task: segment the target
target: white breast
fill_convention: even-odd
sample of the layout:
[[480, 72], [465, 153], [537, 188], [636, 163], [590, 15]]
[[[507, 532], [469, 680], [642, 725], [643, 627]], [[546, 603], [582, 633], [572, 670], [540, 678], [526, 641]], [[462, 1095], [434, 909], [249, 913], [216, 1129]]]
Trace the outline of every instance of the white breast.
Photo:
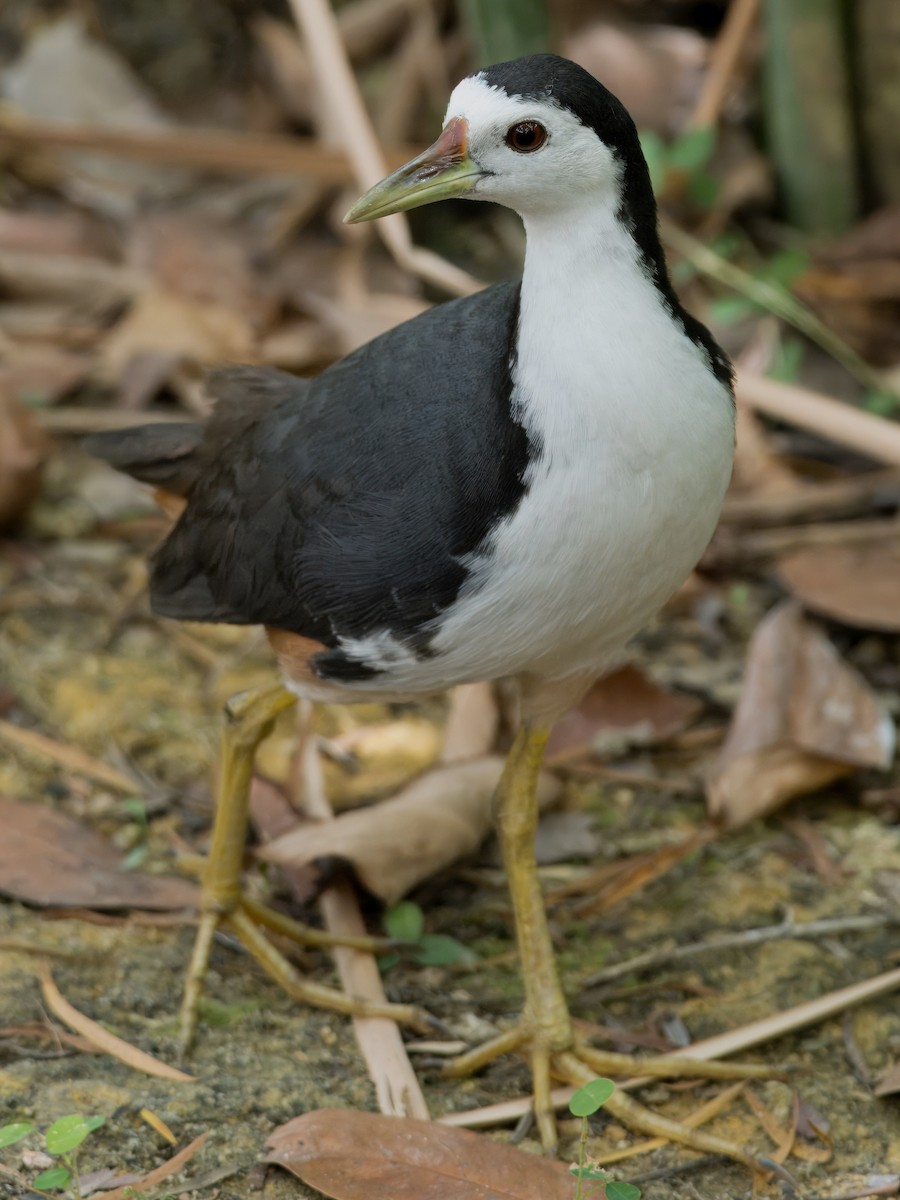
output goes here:
[[614, 664], [626, 643], [687, 577], [712, 535], [730, 475], [734, 440], [732, 400], [714, 376], [703, 352], [686, 337], [639, 264], [633, 241], [617, 223], [602, 225], [588, 217], [588, 228], [529, 227], [514, 393], [523, 422], [540, 451], [528, 479], [528, 494], [499, 530], [433, 645], [441, 658], [477, 677], [531, 671], [552, 679], [589, 668], [599, 672]]

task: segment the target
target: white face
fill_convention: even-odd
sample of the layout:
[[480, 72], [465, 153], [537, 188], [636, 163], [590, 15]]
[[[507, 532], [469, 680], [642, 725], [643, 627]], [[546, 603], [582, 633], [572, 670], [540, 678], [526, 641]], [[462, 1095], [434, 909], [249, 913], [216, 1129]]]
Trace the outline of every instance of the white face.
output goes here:
[[[582, 207], [587, 197], [593, 205], [617, 208], [620, 200], [622, 167], [608, 146], [572, 113], [550, 100], [534, 100], [512, 97], [476, 76], [461, 80], [451, 95], [444, 123], [457, 116], [468, 123], [468, 152], [475, 165], [489, 173], [477, 181], [469, 197], [501, 203], [525, 216], [547, 213], [560, 214], [568, 208]], [[512, 143], [523, 140], [511, 131], [521, 124], [538, 126], [524, 132], [539, 148], [516, 149]]]

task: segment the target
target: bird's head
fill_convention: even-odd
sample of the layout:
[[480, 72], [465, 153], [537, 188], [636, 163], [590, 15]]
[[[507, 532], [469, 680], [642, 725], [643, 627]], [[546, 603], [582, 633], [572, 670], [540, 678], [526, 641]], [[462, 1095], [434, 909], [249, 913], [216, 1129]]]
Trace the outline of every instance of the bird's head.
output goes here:
[[[345, 219], [354, 224], [453, 196], [499, 202], [526, 217], [550, 214], [558, 216], [585, 203], [649, 211], [655, 223], [655, 206], [635, 126], [623, 105], [582, 67], [556, 55], [542, 54], [498, 64], [463, 79], [452, 92], [441, 136], [430, 148], [379, 183], [355, 204]], [[628, 212], [633, 222], [647, 212]]]

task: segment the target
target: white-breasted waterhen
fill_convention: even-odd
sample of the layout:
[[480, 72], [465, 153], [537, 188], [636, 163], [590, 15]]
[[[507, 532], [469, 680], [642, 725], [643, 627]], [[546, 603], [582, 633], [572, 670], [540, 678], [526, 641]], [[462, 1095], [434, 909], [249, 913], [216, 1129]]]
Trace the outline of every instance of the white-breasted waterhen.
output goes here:
[[[729, 363], [705, 327], [685, 312], [672, 289], [657, 231], [656, 204], [635, 127], [621, 103], [584, 70], [560, 57], [539, 55], [493, 66], [463, 80], [452, 93], [442, 134], [431, 148], [373, 188], [347, 215], [360, 222], [453, 196], [496, 201], [520, 213], [528, 244], [522, 280], [443, 304], [387, 333], [310, 380], [263, 368], [227, 367], [209, 377], [216, 410], [206, 424], [165, 425], [93, 437], [88, 447], [118, 467], [183, 498], [181, 516], [152, 561], [151, 600], [157, 614], [188, 620], [264, 624], [287, 685], [234, 701], [225, 737], [217, 816], [204, 883], [200, 926], [185, 997], [183, 1039], [191, 1037], [213, 931], [223, 916], [291, 994], [347, 1011], [368, 1010], [351, 999], [304, 983], [260, 933], [239, 893], [249, 787], [254, 749], [279, 711], [297, 696], [330, 702], [407, 699], [473, 680], [513, 680], [519, 688], [522, 723], [499, 787], [498, 825], [512, 897], [526, 997], [523, 1021], [495, 1042], [464, 1056], [455, 1069], [470, 1071], [513, 1046], [528, 1049], [533, 1067], [536, 1118], [545, 1147], [555, 1144], [551, 1077], [581, 1083], [599, 1073], [647, 1073], [647, 1063], [599, 1052], [577, 1043], [555, 964], [534, 858], [536, 778], [550, 726], [597, 678], [620, 661], [626, 643], [690, 573], [712, 534], [731, 472], [735, 416]], [[749, 1156], [717, 1138], [668, 1122], [617, 1092], [612, 1107], [624, 1123], [752, 1162]], [[674, 1060], [660, 1074], [709, 1074], [714, 1066]], [[415, 1019], [410, 1009], [387, 1008], [402, 1019]]]

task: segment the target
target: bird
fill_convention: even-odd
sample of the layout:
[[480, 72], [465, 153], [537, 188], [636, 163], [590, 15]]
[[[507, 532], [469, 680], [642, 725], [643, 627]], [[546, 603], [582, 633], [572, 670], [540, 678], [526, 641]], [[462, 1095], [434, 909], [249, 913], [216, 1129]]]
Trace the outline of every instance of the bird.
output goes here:
[[[240, 880], [253, 752], [279, 712], [298, 698], [331, 703], [410, 700], [477, 680], [505, 680], [518, 690], [519, 727], [497, 790], [497, 826], [510, 888], [525, 995], [523, 1019], [494, 1041], [463, 1056], [451, 1073], [476, 1069], [502, 1052], [520, 1048], [531, 1058], [536, 1125], [546, 1149], [557, 1145], [550, 1079], [582, 1084], [610, 1060], [577, 1040], [555, 961], [534, 858], [537, 776], [551, 727], [597, 679], [623, 662], [629, 641], [689, 576], [713, 534], [732, 470], [735, 418], [731, 364], [706, 327], [684, 309], [673, 289], [657, 227], [657, 206], [636, 128], [622, 103], [585, 69], [554, 54], [537, 54], [477, 70], [453, 88], [441, 134], [432, 146], [369, 190], [344, 218], [354, 224], [453, 197], [498, 203], [520, 214], [527, 242], [521, 278], [434, 306], [308, 379], [253, 365], [217, 367], [207, 380], [214, 407], [208, 420], [95, 434], [87, 448], [155, 488], [176, 522], [151, 561], [150, 596], [155, 613], [178, 620], [264, 625], [284, 683], [232, 701], [225, 727], [216, 816], [203, 883], [198, 932], [182, 1006], [182, 1044], [189, 1043], [214, 930], [225, 919], [279, 982], [310, 1002], [359, 1012], [353, 999], [301, 980], [259, 930], [284, 920], [241, 897]], [[747, 1153], [712, 1135], [687, 1130], [618, 1093], [610, 1109], [626, 1124], [753, 1163]], [[715, 1065], [672, 1060], [668, 1074], [709, 1073]], [[421, 1024], [419, 1011], [388, 1004], [376, 1011]], [[617, 1067], [636, 1073], [636, 1061], [621, 1055]]]

